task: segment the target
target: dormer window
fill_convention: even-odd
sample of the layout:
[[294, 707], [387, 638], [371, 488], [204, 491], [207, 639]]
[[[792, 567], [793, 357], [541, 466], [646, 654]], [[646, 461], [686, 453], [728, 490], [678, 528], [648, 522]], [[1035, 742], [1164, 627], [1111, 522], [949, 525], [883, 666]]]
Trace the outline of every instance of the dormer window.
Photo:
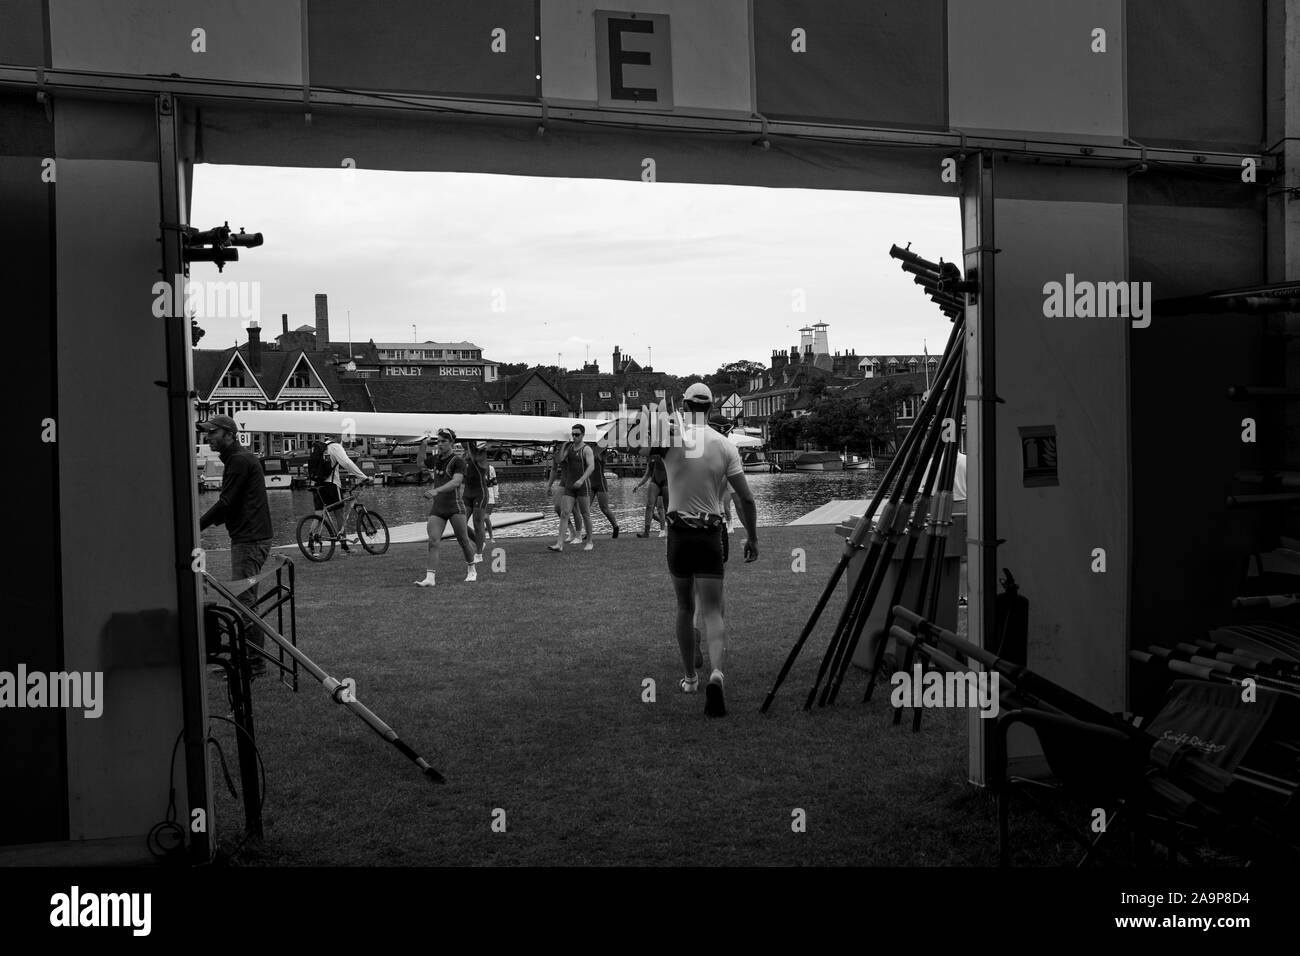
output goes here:
[[626, 397], [632, 399], [637, 399], [639, 396], [639, 390], [635, 389], [631, 389], [626, 392]]
[[221, 383], [222, 387], [229, 388], [242, 388], [246, 387], [246, 380], [244, 368], [232, 366], [226, 373], [223, 378]]
[[607, 400], [612, 398], [612, 391], [602, 390], [598, 392], [598, 397], [603, 400]]
[[288, 382], [287, 387], [291, 388], [302, 389], [311, 387], [310, 374], [305, 370], [299, 369], [293, 373]]

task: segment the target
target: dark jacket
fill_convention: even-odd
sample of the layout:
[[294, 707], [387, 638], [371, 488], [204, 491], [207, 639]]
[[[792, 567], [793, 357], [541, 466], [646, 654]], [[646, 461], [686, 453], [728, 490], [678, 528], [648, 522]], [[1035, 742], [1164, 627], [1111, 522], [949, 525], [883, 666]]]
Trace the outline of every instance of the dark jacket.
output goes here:
[[263, 471], [259, 459], [249, 450], [240, 445], [220, 453], [224, 468], [223, 480], [219, 500], [201, 517], [200, 528], [204, 529], [215, 524], [225, 524], [232, 542], [251, 542], [267, 540], [273, 536]]

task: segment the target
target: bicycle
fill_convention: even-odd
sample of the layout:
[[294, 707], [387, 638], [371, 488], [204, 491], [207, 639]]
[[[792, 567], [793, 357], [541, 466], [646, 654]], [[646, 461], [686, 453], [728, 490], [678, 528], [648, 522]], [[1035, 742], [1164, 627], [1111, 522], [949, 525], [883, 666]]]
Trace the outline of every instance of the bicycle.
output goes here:
[[[331, 560], [337, 543], [347, 544], [346, 534], [349, 517], [355, 515], [358, 541], [367, 552], [374, 555], [384, 554], [389, 546], [389, 529], [383, 517], [367, 507], [359, 500], [362, 488], [353, 489], [331, 508], [324, 508], [318, 489], [312, 488], [313, 495], [318, 504], [322, 506], [321, 511], [304, 516], [298, 524], [296, 534], [298, 546], [307, 559], [316, 563]], [[333, 512], [344, 513], [342, 528], [335, 530]]]

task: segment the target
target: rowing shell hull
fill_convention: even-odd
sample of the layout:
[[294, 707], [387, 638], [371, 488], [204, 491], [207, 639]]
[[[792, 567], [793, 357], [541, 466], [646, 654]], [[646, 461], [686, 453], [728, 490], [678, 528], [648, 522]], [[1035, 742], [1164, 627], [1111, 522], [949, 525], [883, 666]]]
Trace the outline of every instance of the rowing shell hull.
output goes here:
[[[331, 434], [365, 437], [417, 438], [434, 435], [439, 428], [450, 428], [459, 438], [487, 441], [535, 442], [568, 441], [573, 424], [583, 424], [587, 440], [596, 441], [613, 425], [612, 420], [540, 416], [492, 414], [384, 413], [256, 410], [238, 412], [234, 417], [241, 430], [250, 432]], [[733, 435], [729, 437], [737, 447], [749, 447], [762, 443], [752, 437]]]

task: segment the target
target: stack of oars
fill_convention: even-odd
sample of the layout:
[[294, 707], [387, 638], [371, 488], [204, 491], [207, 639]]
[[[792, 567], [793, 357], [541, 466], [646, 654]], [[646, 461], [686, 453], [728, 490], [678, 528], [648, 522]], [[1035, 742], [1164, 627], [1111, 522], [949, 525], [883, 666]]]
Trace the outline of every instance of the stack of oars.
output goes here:
[[[892, 461], [872, 501], [850, 537], [830, 579], [761, 707], [766, 713], [817, 624], [839, 582], [856, 555], [866, 551], [862, 566], [833, 632], [803, 709], [834, 703], [865, 627], [877, 602], [901, 540], [906, 539], [888, 607], [901, 602], [916, 551], [924, 536], [926, 545], [917, 594], [924, 613], [933, 617], [939, 596], [940, 573], [952, 516], [952, 491], [965, 390], [964, 345], [964, 308], [961, 294], [953, 290], [961, 283], [960, 271], [950, 263], [932, 263], [895, 244], [890, 252], [955, 322], [930, 391]], [[869, 698], [884, 657], [886, 639], [878, 642], [864, 699]], [[894, 615], [890, 610], [884, 629], [887, 635]]]

